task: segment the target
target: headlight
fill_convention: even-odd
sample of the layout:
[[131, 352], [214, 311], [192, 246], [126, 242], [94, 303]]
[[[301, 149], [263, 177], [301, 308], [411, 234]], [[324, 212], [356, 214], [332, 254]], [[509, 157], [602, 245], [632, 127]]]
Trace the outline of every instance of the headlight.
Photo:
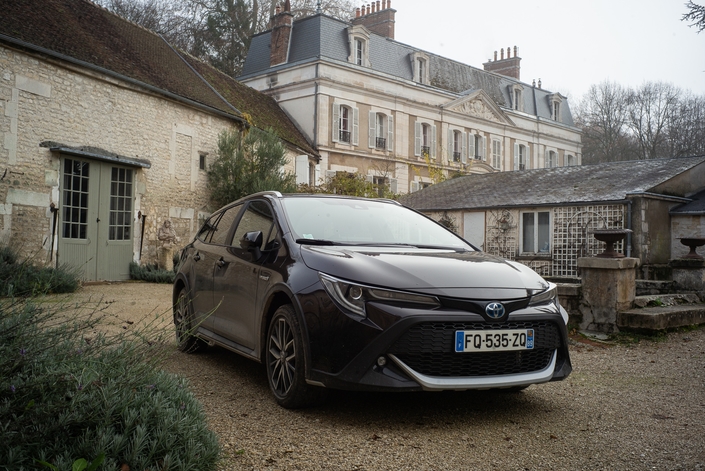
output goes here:
[[558, 305], [557, 294], [557, 286], [550, 282], [548, 288], [542, 291], [536, 291], [530, 292], [531, 296], [529, 306], [535, 306], [553, 303]]
[[434, 308], [440, 306], [438, 299], [434, 297], [371, 287], [366, 286], [341, 280], [319, 272], [319, 277], [327, 293], [341, 309], [348, 311], [366, 318], [365, 304], [369, 301], [375, 301], [392, 303], [397, 304], [420, 304]]

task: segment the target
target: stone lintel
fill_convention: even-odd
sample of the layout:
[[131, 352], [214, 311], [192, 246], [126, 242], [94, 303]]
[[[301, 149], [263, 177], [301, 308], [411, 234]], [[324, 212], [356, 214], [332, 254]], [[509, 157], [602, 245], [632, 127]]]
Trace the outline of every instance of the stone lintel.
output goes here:
[[580, 268], [605, 269], [610, 270], [623, 270], [636, 268], [639, 264], [639, 258], [612, 258], [590, 257], [582, 257], [577, 259], [577, 266]]

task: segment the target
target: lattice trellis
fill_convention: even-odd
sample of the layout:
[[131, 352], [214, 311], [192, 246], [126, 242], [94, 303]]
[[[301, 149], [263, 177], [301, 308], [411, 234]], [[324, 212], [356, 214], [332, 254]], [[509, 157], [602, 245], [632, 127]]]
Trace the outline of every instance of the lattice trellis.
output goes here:
[[515, 216], [510, 210], [497, 210], [488, 212], [486, 235], [486, 252], [508, 259], [514, 259], [517, 252], [517, 240], [518, 227]]
[[[553, 265], [552, 276], [558, 276], [573, 277], [577, 275], [577, 258], [582, 257], [588, 257], [601, 253], [604, 249], [604, 244], [593, 237], [592, 230], [607, 228], [624, 228], [624, 205], [595, 205], [593, 206], [575, 206], [553, 208], [553, 251], [552, 255]], [[623, 241], [615, 245], [615, 250], [622, 251]]]

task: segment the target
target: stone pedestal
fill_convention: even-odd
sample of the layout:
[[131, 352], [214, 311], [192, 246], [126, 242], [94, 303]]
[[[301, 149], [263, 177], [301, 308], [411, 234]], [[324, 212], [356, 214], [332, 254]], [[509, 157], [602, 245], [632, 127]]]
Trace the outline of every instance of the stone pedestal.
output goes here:
[[678, 291], [693, 291], [705, 294], [705, 260], [700, 260], [692, 259], [678, 259], [672, 260], [668, 263], [672, 268], [672, 277]]
[[612, 333], [618, 331], [617, 324], [617, 313], [632, 308], [636, 293], [636, 268], [639, 262], [638, 258], [605, 258], [589, 257], [591, 258], [578, 258], [577, 265], [580, 270], [582, 282], [582, 299], [580, 305], [580, 311], [583, 317], [579, 327], [584, 330]]
[[170, 243], [169, 246], [163, 246], [158, 248], [159, 254], [159, 268], [169, 271], [173, 270], [173, 262], [174, 248]]

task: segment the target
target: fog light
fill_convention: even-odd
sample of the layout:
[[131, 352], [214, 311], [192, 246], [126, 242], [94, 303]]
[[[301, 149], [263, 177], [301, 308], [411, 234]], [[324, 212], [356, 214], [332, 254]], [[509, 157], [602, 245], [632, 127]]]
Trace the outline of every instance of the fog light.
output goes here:
[[386, 365], [387, 361], [385, 357], [384, 356], [380, 356], [377, 360], [377, 364], [379, 367], [383, 367]]

